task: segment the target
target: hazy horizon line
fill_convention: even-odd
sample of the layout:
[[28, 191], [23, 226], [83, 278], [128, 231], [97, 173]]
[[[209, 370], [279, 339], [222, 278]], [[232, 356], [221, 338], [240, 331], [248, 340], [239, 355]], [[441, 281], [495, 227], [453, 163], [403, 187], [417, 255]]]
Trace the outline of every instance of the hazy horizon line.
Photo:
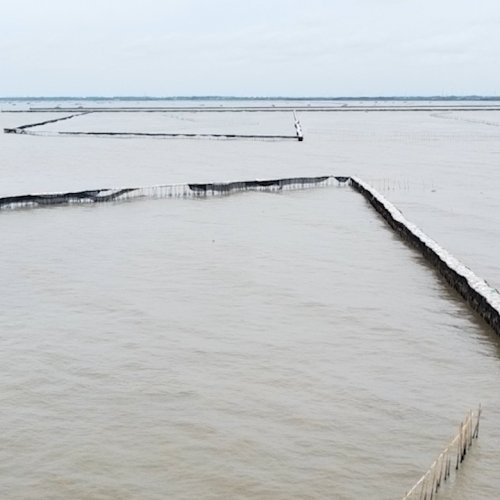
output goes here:
[[155, 100], [160, 101], [191, 100], [195, 101], [200, 100], [273, 100], [277, 101], [281, 100], [294, 101], [319, 101], [325, 100], [334, 101], [357, 100], [365, 100], [369, 101], [378, 100], [394, 100], [398, 101], [411, 100], [440, 100], [444, 101], [475, 100], [479, 101], [500, 100], [500, 96], [469, 94], [471, 95], [413, 95], [409, 96], [399, 95], [377, 96], [246, 96], [224, 95], [202, 95], [180, 96], [136, 96], [132, 95], [114, 96], [64, 96], [60, 95], [56, 96], [0, 96], [0, 100], [22, 101], [31, 100], [50, 100], [54, 101], [75, 100], [133, 100], [140, 101]]

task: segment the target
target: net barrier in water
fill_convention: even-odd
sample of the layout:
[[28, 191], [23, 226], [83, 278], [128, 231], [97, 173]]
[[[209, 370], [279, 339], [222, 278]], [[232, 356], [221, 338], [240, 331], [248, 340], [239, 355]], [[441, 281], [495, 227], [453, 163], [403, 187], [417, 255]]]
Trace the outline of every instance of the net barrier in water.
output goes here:
[[330, 186], [348, 185], [349, 177], [345, 176], [317, 176], [315, 177], [300, 177], [230, 182], [224, 183], [194, 183], [159, 185], [155, 186], [112, 189], [98, 189], [70, 192], [38, 194], [30, 194], [4, 197], [0, 197], [0, 209], [34, 208], [43, 206], [77, 204], [82, 203], [97, 203], [130, 200], [136, 198], [183, 198], [221, 196], [248, 191], [255, 191], [278, 192]]
[[90, 112], [81, 112], [67, 116], [66, 116], [34, 123], [23, 125], [17, 127], [11, 128], [4, 128], [4, 133], [9, 134], [28, 134], [27, 129], [37, 127], [70, 119], [88, 114]]
[[[196, 139], [224, 139], [235, 140], [242, 139], [265, 140], [273, 140], [277, 141], [286, 140], [293, 140], [302, 142], [304, 139], [302, 128], [294, 111], [293, 113], [294, 121], [295, 135], [277, 134], [246, 134], [224, 133], [211, 133], [155, 132], [97, 131], [34, 131], [30, 129], [53, 123], [96, 112], [97, 111], [88, 110], [67, 116], [45, 121], [23, 125], [12, 128], [4, 128], [4, 133], [9, 134], [18, 134], [38, 136], [49, 136], [53, 137], [62, 136], [85, 136], [107, 138], [105, 137], [130, 138], [146, 138], [169, 139], [175, 138]], [[108, 112], [114, 112], [109, 109]]]
[[106, 138], [106, 137], [127, 138], [150, 138], [167, 139], [171, 138], [202, 139], [233, 139], [276, 140], [297, 140], [302, 141], [304, 137], [298, 138], [297, 136], [287, 135], [243, 134], [229, 134], [207, 133], [172, 133], [126, 132], [59, 132], [46, 133], [42, 132], [31, 132], [30, 130], [29, 135], [48, 136], [86, 136]]
[[438, 493], [442, 485], [450, 478], [453, 469], [457, 474], [463, 462], [473, 443], [474, 439], [477, 439], [479, 434], [479, 426], [482, 409], [480, 404], [477, 412], [469, 411], [464, 420], [460, 424], [458, 433], [447, 445], [441, 452], [431, 466], [417, 482], [405, 495], [402, 500], [432, 500]]

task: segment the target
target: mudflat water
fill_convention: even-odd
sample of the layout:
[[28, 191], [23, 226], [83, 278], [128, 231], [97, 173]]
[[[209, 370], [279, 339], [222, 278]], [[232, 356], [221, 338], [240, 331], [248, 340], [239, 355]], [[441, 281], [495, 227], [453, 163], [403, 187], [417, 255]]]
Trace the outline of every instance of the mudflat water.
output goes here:
[[[481, 433], [460, 475], [439, 493], [443, 499], [491, 499], [500, 496], [500, 390], [500, 342], [413, 250], [396, 238], [360, 196], [348, 188], [331, 188], [274, 194], [252, 193], [202, 200], [156, 200], [1, 212], [0, 266], [3, 288], [0, 321], [0, 428], [0, 497], [9, 499], [68, 498], [291, 498], [386, 499], [402, 497], [454, 434], [464, 412], [482, 402], [484, 409]], [[291, 113], [89, 115], [40, 127], [46, 136], [0, 135], [1, 195], [182, 182], [224, 181], [299, 175], [357, 175], [370, 182], [420, 227], [491, 284], [500, 288], [498, 257], [500, 214], [498, 161], [500, 157], [500, 112], [405, 112], [299, 113], [306, 138], [304, 142], [68, 138], [49, 135], [58, 130], [94, 130], [214, 132], [294, 134]], [[62, 116], [57, 114], [1, 113], [1, 128]]]

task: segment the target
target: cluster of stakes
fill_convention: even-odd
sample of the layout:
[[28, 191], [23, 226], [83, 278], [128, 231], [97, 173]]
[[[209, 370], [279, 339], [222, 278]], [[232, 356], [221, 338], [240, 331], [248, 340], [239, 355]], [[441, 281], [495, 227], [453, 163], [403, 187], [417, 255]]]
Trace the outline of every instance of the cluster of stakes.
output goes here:
[[476, 413], [470, 411], [467, 415], [465, 419], [460, 425], [458, 434], [452, 440], [445, 448], [427, 471], [403, 498], [403, 500], [417, 499], [420, 500], [432, 500], [437, 494], [442, 484], [450, 478], [452, 469], [458, 471], [473, 443], [473, 440], [478, 438], [480, 417], [481, 415], [481, 407], [480, 405]]

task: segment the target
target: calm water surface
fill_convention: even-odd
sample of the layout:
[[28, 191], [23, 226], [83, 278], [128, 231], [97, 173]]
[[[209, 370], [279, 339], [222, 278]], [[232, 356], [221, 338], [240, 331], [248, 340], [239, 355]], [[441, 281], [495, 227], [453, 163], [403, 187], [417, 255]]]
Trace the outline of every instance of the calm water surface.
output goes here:
[[[67, 207], [1, 213], [0, 268], [4, 289], [0, 320], [0, 425], [3, 430], [0, 451], [1, 498], [297, 498], [382, 499], [399, 498], [422, 474], [454, 432], [464, 412], [481, 401], [486, 410], [480, 436], [459, 478], [439, 495], [446, 499], [489, 499], [499, 497], [500, 342], [415, 253], [392, 234], [361, 197], [345, 187], [280, 194], [249, 193], [221, 199], [142, 201], [95, 207]], [[190, 181], [247, 179], [322, 173], [357, 174], [371, 181], [427, 232], [494, 285], [500, 285], [497, 257], [499, 211], [497, 162], [500, 151], [496, 113], [451, 114], [409, 113], [305, 114], [301, 117], [306, 136], [304, 143], [141, 140], [0, 136], [1, 194]], [[289, 116], [255, 114], [237, 123], [243, 132], [261, 126], [289, 133]], [[0, 114], [1, 127], [47, 119], [47, 115]], [[147, 116], [134, 118], [155, 131], [161, 124], [161, 114], [149, 123]], [[165, 131], [171, 131], [175, 117], [165, 115]], [[78, 122], [69, 120], [51, 128], [76, 127]], [[211, 125], [193, 116], [192, 128]], [[99, 116], [87, 115], [88, 127]], [[138, 122], [123, 122], [132, 131]]]

